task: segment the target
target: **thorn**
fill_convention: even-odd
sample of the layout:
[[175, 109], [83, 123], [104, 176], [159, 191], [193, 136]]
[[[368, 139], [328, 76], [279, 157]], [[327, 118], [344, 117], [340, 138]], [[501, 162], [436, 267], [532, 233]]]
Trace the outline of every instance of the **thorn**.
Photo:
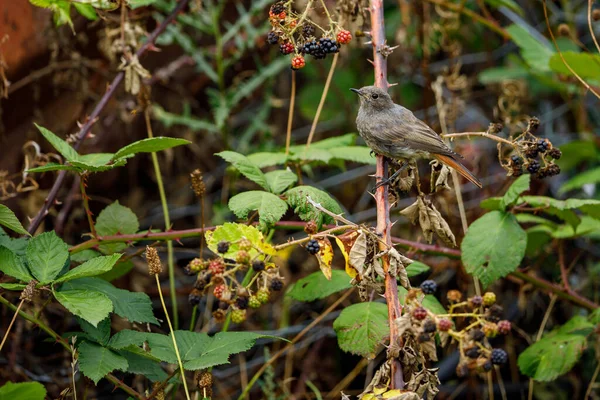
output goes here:
[[374, 66], [375, 66], [375, 64], [373, 60], [368, 59], [367, 61]]
[[183, 246], [183, 244], [180, 239], [181, 238], [175, 238], [174, 240], [179, 244]]
[[399, 84], [397, 83], [388, 83], [388, 87], [398, 86], [397, 85]]

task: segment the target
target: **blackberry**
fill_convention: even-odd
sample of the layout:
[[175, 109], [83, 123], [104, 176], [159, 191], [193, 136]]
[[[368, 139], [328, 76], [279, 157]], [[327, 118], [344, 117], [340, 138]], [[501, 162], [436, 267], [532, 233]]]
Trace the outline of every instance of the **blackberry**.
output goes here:
[[318, 253], [320, 249], [320, 246], [317, 240], [313, 239], [310, 239], [306, 246], [307, 251], [311, 254], [313, 254], [313, 255]]
[[249, 299], [249, 303], [248, 304], [250, 308], [256, 309], [260, 307], [261, 303], [259, 299], [255, 296], [251, 296]]
[[420, 320], [422, 320], [426, 318], [427, 316], [427, 311], [425, 308], [421, 307], [417, 307], [412, 311], [412, 315], [415, 319]]
[[218, 304], [218, 309], [223, 310], [227, 310], [229, 307], [229, 303], [225, 301], [219, 301]]
[[548, 150], [549, 144], [547, 140], [543, 139], [538, 139], [537, 144], [536, 142], [538, 152], [540, 153], [544, 153]]
[[259, 289], [256, 295], [257, 299], [263, 304], [267, 303], [269, 300], [270, 294], [268, 290], [264, 288], [263, 289]]
[[420, 344], [421, 343], [427, 342], [431, 340], [431, 338], [430, 334], [422, 332], [418, 335], [417, 340]]
[[559, 166], [555, 164], [554, 164], [547, 166], [547, 172], [548, 176], [554, 176], [560, 174], [561, 171]]
[[557, 160], [561, 158], [562, 154], [561, 150], [557, 148], [552, 148], [547, 154], [552, 158]]
[[541, 168], [537, 173], [535, 177], [538, 179], [543, 179], [548, 176], [549, 176], [547, 168]]
[[271, 6], [270, 10], [272, 14], [277, 15], [285, 11], [285, 6], [283, 2], [277, 2]]
[[312, 25], [307, 23], [302, 28], [302, 32], [305, 37], [313, 36], [315, 32], [315, 27]]
[[499, 365], [504, 364], [507, 362], [508, 358], [507, 354], [504, 350], [499, 348], [494, 348], [496, 349], [492, 349], [490, 358], [492, 363], [496, 365]]
[[485, 323], [482, 329], [486, 337], [491, 338], [493, 338], [497, 336], [498, 332], [498, 328], [497, 324], [493, 323]]
[[462, 293], [460, 291], [456, 290], [449, 290], [447, 293], [447, 297], [448, 301], [453, 302], [458, 302], [460, 301], [462, 297]]
[[339, 45], [336, 41], [331, 39], [332, 38], [320, 38], [319, 40], [319, 44], [325, 53], [330, 54], [336, 53], [339, 52]]
[[202, 293], [197, 289], [192, 289], [189, 295], [188, 300], [190, 304], [190, 305], [195, 306], [199, 304], [201, 299]]
[[470, 338], [475, 341], [479, 342], [482, 341], [485, 336], [484, 332], [480, 329], [472, 329], [469, 333]]
[[238, 310], [233, 310], [231, 313], [231, 321], [234, 323], [238, 324], [243, 322], [246, 318], [246, 310], [236, 309]]
[[512, 326], [511, 322], [507, 320], [502, 320], [497, 323], [498, 331], [501, 334], [506, 335], [510, 333]]
[[517, 177], [523, 175], [523, 171], [522, 168], [518, 167], [520, 168], [513, 168], [512, 172], [512, 176]]
[[424, 294], [431, 294], [435, 293], [437, 289], [437, 285], [435, 281], [431, 280], [427, 280], [423, 282], [422, 282], [420, 286], [421, 289]]
[[447, 319], [440, 319], [438, 322], [438, 329], [443, 332], [449, 331], [452, 327], [453, 326], [451, 321]]
[[239, 264], [249, 264], [250, 262], [250, 255], [247, 251], [241, 250], [237, 253], [236, 262]]
[[527, 147], [524, 151], [525, 156], [529, 159], [533, 159], [537, 158], [538, 154], [538, 150], [537, 147]]
[[466, 350], [465, 353], [466, 356], [472, 359], [475, 359], [479, 357], [480, 351], [477, 345]]
[[327, 53], [325, 51], [322, 47], [318, 46], [316, 50], [312, 53], [313, 58], [318, 59], [322, 59], [326, 58]]
[[276, 32], [270, 31], [267, 36], [267, 40], [268, 44], [274, 45], [278, 43], [279, 39], [279, 36]]
[[195, 283], [194, 284], [194, 288], [200, 291], [203, 291], [206, 287], [208, 284], [210, 280], [202, 279], [197, 279]]
[[481, 306], [483, 302], [483, 298], [480, 296], [475, 295], [469, 299], [469, 303], [473, 309]]
[[486, 319], [493, 322], [498, 322], [503, 316], [503, 307], [500, 306], [496, 304], [494, 304], [487, 310], [486, 315]]
[[217, 249], [218, 253], [224, 254], [225, 253], [229, 250], [230, 244], [228, 241], [220, 241], [217, 245]]
[[280, 53], [284, 55], [290, 54], [294, 52], [294, 46], [289, 42], [285, 42], [280, 45]]
[[486, 292], [483, 297], [483, 302], [485, 306], [492, 306], [496, 301], [496, 297], [495, 293], [491, 292]]
[[264, 270], [265, 268], [265, 264], [263, 260], [254, 260], [252, 263], [252, 268], [255, 272], [259, 272]]
[[316, 222], [312, 220], [311, 220], [305, 225], [304, 230], [307, 234], [313, 234], [317, 233], [318, 228]]
[[244, 310], [248, 308], [249, 304], [249, 298], [247, 297], [237, 297], [235, 300], [235, 304], [237, 308]]
[[279, 279], [276, 278], [272, 280], [270, 284], [270, 289], [274, 291], [280, 291], [283, 287], [283, 282]]
[[423, 332], [428, 333], [432, 333], [436, 332], [437, 328], [436, 324], [433, 320], [429, 319], [424, 322], [422, 326], [423, 328]]
[[306, 42], [302, 48], [301, 52], [305, 54], [313, 55], [318, 49], [319, 47], [318, 43], [314, 40], [313, 40], [309, 42]]
[[530, 174], [534, 174], [538, 172], [540, 168], [540, 165], [538, 161], [536, 160], [532, 160], [527, 167], [527, 169]]
[[512, 161], [514, 165], [521, 165], [523, 161], [521, 157], [515, 154], [511, 156], [511, 161]]

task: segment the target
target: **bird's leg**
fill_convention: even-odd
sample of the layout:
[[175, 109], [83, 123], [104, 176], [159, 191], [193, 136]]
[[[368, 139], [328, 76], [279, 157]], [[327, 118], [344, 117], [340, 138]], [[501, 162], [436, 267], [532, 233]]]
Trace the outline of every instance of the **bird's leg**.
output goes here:
[[[374, 191], [375, 191], [380, 187], [384, 185], [387, 185], [395, 179], [409, 164], [408, 162], [404, 162], [394, 173], [393, 175], [386, 179], [383, 179], [376, 184], [373, 190]], [[380, 179], [383, 177], [375, 177]]]

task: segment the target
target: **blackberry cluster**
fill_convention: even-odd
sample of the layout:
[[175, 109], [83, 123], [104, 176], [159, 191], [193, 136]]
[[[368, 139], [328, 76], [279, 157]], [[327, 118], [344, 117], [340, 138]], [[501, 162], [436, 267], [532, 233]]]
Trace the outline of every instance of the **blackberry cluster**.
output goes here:
[[325, 53], [330, 54], [336, 53], [339, 52], [340, 45], [334, 40], [330, 38], [320, 38], [319, 40], [319, 44], [322, 49], [323, 49]]
[[305, 43], [303, 47], [301, 48], [301, 52], [305, 54], [312, 55], [316, 59], [324, 59], [327, 55], [339, 52], [340, 47], [341, 45], [336, 41], [329, 38], [320, 38], [318, 42], [314, 40]]
[[537, 178], [542, 179], [546, 177], [549, 177], [554, 176], [560, 174], [560, 168], [557, 164], [552, 164], [540, 169], [539, 170], [536, 175]]
[[492, 363], [496, 365], [501, 365], [506, 363], [508, 359], [508, 355], [507, 354], [504, 350], [499, 348], [494, 348], [496, 349], [492, 349], [490, 358]]
[[421, 289], [424, 294], [433, 294], [435, 293], [437, 289], [437, 285], [435, 281], [431, 280], [427, 280], [423, 282], [422, 282], [420, 286]]
[[313, 254], [313, 255], [318, 253], [320, 249], [320, 246], [317, 240], [313, 239], [310, 239], [306, 246], [307, 251], [311, 254]]

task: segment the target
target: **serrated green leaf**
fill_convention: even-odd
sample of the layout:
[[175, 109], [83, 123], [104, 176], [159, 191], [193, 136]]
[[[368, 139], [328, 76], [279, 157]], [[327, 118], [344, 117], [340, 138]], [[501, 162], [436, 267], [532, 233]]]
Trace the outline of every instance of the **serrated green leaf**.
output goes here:
[[564, 374], [570, 370], [578, 361], [583, 351], [587, 346], [587, 340], [586, 336], [593, 330], [594, 326], [582, 316], [578, 316], [573, 318], [564, 325], [543, 336], [539, 341], [530, 346], [519, 355], [518, 362], [519, 368], [523, 374], [529, 376], [538, 381], [551, 381]]
[[25, 289], [27, 285], [23, 284], [13, 283], [0, 283], [0, 288], [2, 288], [6, 290], [15, 291], [21, 291]]
[[282, 193], [286, 189], [293, 184], [297, 182], [298, 178], [290, 169], [286, 169], [284, 170], [277, 170], [265, 173], [265, 176], [269, 185], [271, 193], [278, 194]]
[[581, 188], [585, 185], [590, 184], [595, 184], [600, 183], [600, 166], [580, 173], [575, 176], [566, 182], [560, 187], [559, 192], [561, 194], [572, 190]]
[[168, 378], [168, 374], [161, 368], [160, 362], [150, 359], [146, 355], [131, 351], [122, 350], [117, 352], [120, 355], [126, 359], [128, 364], [127, 372], [144, 376], [153, 382], [159, 382], [164, 381]]
[[[139, 229], [139, 224], [138, 219], [134, 212], [127, 207], [120, 205], [118, 201], [115, 202], [103, 209], [98, 216], [95, 227], [98, 235], [105, 236], [120, 234], [135, 234]], [[124, 250], [128, 246], [124, 243], [114, 243], [112, 244], [101, 244], [100, 249], [104, 252], [108, 252], [110, 253]]]
[[85, 320], [96, 327], [100, 321], [106, 318], [113, 309], [113, 304], [109, 298], [104, 294], [92, 289], [61, 290], [62, 291], [54, 292], [56, 299], [73, 314]]
[[0, 226], [0, 246], [3, 246], [10, 250], [18, 256], [23, 258], [25, 255], [26, 249], [29, 237], [12, 238], [7, 235], [4, 230]]
[[237, 255], [240, 250], [239, 246], [239, 242], [242, 238], [246, 238], [252, 243], [253, 247], [248, 252], [252, 259], [260, 254], [259, 250], [263, 253], [269, 255], [274, 255], [276, 251], [265, 239], [262, 233], [254, 226], [235, 223], [226, 223], [218, 227], [213, 231], [206, 231], [205, 236], [208, 248], [214, 253], [218, 255], [218, 242], [225, 241], [230, 243], [229, 250], [222, 256], [225, 258], [236, 259]]
[[262, 168], [279, 165], [284, 165], [288, 159], [288, 156], [283, 152], [258, 152], [247, 156], [248, 160], [259, 168]]
[[581, 221], [579, 217], [573, 210], [579, 210], [595, 218], [600, 218], [600, 200], [586, 199], [576, 199], [558, 200], [550, 197], [542, 196], [521, 196], [521, 201], [526, 203], [530, 206], [535, 207], [540, 207], [544, 213], [557, 216], [568, 223], [575, 229]]
[[493, 211], [486, 214], [471, 224], [461, 245], [462, 260], [467, 272], [479, 278], [483, 285], [487, 287], [496, 280], [516, 270], [524, 256], [527, 243], [527, 235], [517, 222], [514, 215], [498, 211]]
[[82, 373], [96, 383], [109, 373], [115, 370], [126, 371], [128, 367], [128, 362], [124, 357], [111, 350], [94, 343], [86, 341], [80, 344], [78, 349], [79, 355], [79, 366]]
[[[562, 56], [567, 63], [573, 70], [578, 75], [583, 79], [587, 79], [600, 80], [600, 55], [584, 52], [563, 51]], [[556, 53], [549, 59], [549, 66], [552, 71], [562, 74], [570, 75], [574, 76], [561, 59], [560, 54]]]
[[109, 256], [100, 256], [87, 261], [69, 271], [56, 280], [56, 283], [69, 281], [71, 280], [99, 275], [112, 269], [112, 268], [121, 256], [121, 254], [117, 253]]
[[49, 130], [36, 124], [35, 125], [41, 133], [52, 146], [64, 157], [69, 161], [73, 160], [78, 158], [78, 153], [65, 141], [59, 137]]
[[529, 190], [530, 184], [530, 175], [526, 174], [521, 176], [514, 181], [508, 189], [505, 194], [502, 198], [500, 205], [501, 209], [504, 210], [508, 207], [514, 204], [522, 193]]
[[44, 400], [47, 394], [46, 390], [42, 384], [38, 382], [24, 382], [20, 383], [6, 382], [0, 389], [0, 400], [16, 400], [20, 399], [35, 400]]
[[145, 293], [139, 292], [132, 292], [117, 288], [110, 283], [102, 279], [95, 277], [90, 278], [83, 278], [63, 283], [63, 289], [76, 290], [86, 290], [99, 292], [106, 296], [111, 301], [114, 306], [114, 312], [118, 315], [132, 322], [143, 323], [152, 323], [158, 325], [158, 322], [153, 314], [151, 300]]
[[41, 173], [46, 172], [63, 170], [70, 171], [79, 171], [79, 169], [74, 166], [55, 163], [50, 162], [46, 164], [45, 165], [33, 168], [28, 169], [27, 172], [32, 173]]
[[[423, 307], [435, 314], [446, 314], [447, 312], [446, 310], [436, 297], [433, 295], [425, 295], [421, 303]], [[399, 287], [398, 292], [399, 300], [402, 305], [404, 305], [406, 300], [406, 296], [408, 292], [404, 287]]]
[[131, 271], [134, 267], [133, 261], [127, 260], [125, 261], [121, 261], [116, 264], [111, 270], [105, 273], [98, 275], [97, 277], [106, 281], [110, 282], [115, 280], [125, 275]]
[[355, 304], [345, 308], [334, 322], [333, 326], [338, 338], [338, 344], [342, 350], [368, 358], [374, 358], [378, 350], [383, 343], [384, 338], [389, 335], [388, 314], [387, 306], [383, 303], [371, 302]]
[[328, 163], [333, 158], [333, 154], [327, 149], [321, 149], [312, 147], [308, 149], [304, 148], [296, 152], [292, 150], [289, 158], [290, 160], [307, 161], [319, 161], [324, 163]]
[[411, 277], [419, 275], [426, 272], [430, 270], [429, 266], [421, 262], [417, 261], [413, 261], [411, 264], [406, 267], [406, 270], [408, 277]]
[[340, 270], [332, 270], [332, 275], [331, 280], [327, 280], [323, 273], [319, 271], [311, 274], [295, 282], [292, 288], [287, 293], [287, 295], [298, 301], [308, 302], [327, 297], [334, 293], [348, 289], [352, 287], [350, 283], [351, 280], [345, 272]]
[[479, 205], [482, 209], [486, 209], [491, 211], [496, 210], [502, 211], [502, 198], [500, 197], [493, 197], [482, 200]]
[[184, 139], [167, 137], [153, 137], [134, 142], [122, 148], [115, 153], [113, 159], [114, 160], [131, 157], [138, 153], [149, 153], [156, 152], [191, 143], [190, 141]]
[[4, 226], [20, 234], [27, 235], [31, 236], [27, 231], [22, 225], [15, 215], [7, 206], [0, 204], [0, 225]]
[[256, 210], [259, 214], [259, 221], [266, 226], [271, 226], [280, 220], [286, 212], [288, 207], [285, 201], [272, 193], [261, 191], [247, 191], [234, 196], [230, 199], [228, 205], [232, 212], [239, 218], [247, 218], [250, 212]]
[[376, 163], [376, 158], [371, 155], [371, 148], [364, 146], [340, 146], [342, 147], [332, 148], [328, 150], [334, 159], [338, 159], [366, 164], [375, 165]]
[[526, 78], [530, 75], [529, 71], [525, 68], [520, 66], [515, 66], [507, 67], [501, 66], [503, 67], [496, 67], [488, 68], [479, 73], [478, 78], [481, 83], [485, 85], [504, 82], [508, 80], [514, 80]]
[[231, 151], [224, 151], [216, 154], [229, 163], [247, 178], [256, 183], [264, 189], [269, 190], [269, 185], [263, 172], [244, 155]]
[[140, 346], [147, 340], [149, 333], [125, 329], [118, 332], [110, 338], [107, 346], [116, 350], [121, 350], [126, 348], [131, 345]]
[[47, 283], [54, 280], [65, 266], [69, 259], [68, 245], [63, 240], [58, 237], [54, 231], [43, 233], [29, 240], [26, 252], [26, 257], [29, 268], [33, 276], [41, 283]]
[[[348, 146], [354, 145], [357, 135], [354, 133], [350, 133], [342, 135], [328, 138], [314, 142], [311, 144], [310, 148], [313, 148], [329, 150], [334, 149], [339, 147]], [[305, 145], [299, 146], [293, 146], [301, 149], [305, 149]]]
[[101, 256], [101, 253], [91, 249], [87, 249], [76, 253], [71, 253], [70, 257], [72, 262], [78, 263], [82, 263], [97, 257]]
[[[111, 325], [111, 321], [110, 317], [105, 318], [96, 326], [94, 326], [80, 317], [76, 317], [79, 324], [82, 329], [85, 333], [88, 340], [93, 340], [104, 346], [106, 346], [110, 338]], [[78, 337], [80, 340], [81, 338], [79, 335]]]
[[289, 205], [294, 208], [294, 212], [304, 221], [308, 221], [312, 220], [316, 222], [318, 226], [322, 225], [324, 223], [329, 223], [333, 222], [333, 218], [328, 215], [322, 213], [313, 207], [308, 201], [307, 197], [310, 196], [311, 199], [326, 209], [338, 215], [343, 213], [343, 212], [338, 203], [326, 192], [310, 186], [299, 186], [289, 190], [284, 194]]
[[73, 2], [73, 5], [78, 12], [80, 14], [86, 18], [86, 19], [94, 21], [98, 19], [98, 17], [95, 10], [92, 6], [88, 4], [84, 4], [76, 2]]
[[538, 72], [550, 72], [549, 62], [554, 52], [554, 51], [531, 36], [527, 30], [521, 26], [514, 24], [505, 29], [511, 35], [511, 39], [520, 47], [521, 54], [529, 66]]

